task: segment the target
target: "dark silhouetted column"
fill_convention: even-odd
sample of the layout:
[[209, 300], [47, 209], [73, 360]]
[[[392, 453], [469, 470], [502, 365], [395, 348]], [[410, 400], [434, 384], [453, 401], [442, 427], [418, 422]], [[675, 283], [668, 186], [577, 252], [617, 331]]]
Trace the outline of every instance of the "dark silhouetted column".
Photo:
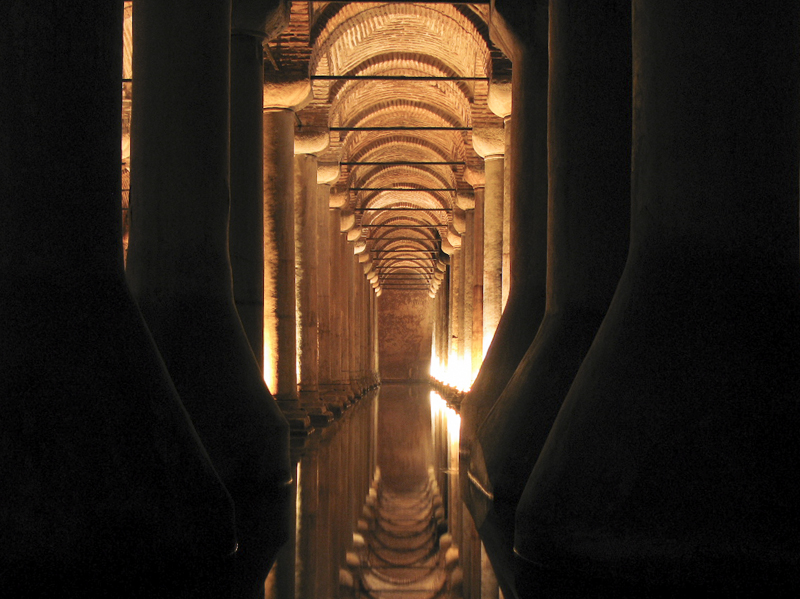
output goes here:
[[264, 367], [263, 337], [264, 305], [263, 151], [263, 119], [264, 72], [263, 43], [288, 22], [288, 3], [280, 0], [263, 1], [249, 0], [233, 0], [232, 11], [231, 54], [230, 177], [231, 197], [229, 245], [236, 308], [260, 368]]
[[134, 9], [134, 66], [137, 76], [132, 122], [132, 220], [127, 268], [131, 288], [181, 397], [216, 468], [235, 502], [238, 543], [235, 597], [254, 598], [262, 595], [264, 580], [280, 545], [286, 540], [285, 515], [291, 478], [288, 451], [288, 426], [268, 390], [235, 309], [228, 249], [229, 193], [229, 62], [231, 2], [222, 0], [205, 4], [202, 12], [187, 0], [165, 3], [155, 0], [137, 0]]
[[536, 337], [506, 387], [480, 427], [468, 467], [477, 524], [505, 595], [513, 596], [513, 556], [514, 520], [517, 503], [563, 400], [607, 310], [625, 263], [628, 247], [630, 209], [631, 101], [630, 1], [597, 4], [566, 0], [554, 0], [550, 6], [549, 122], [548, 138], [549, 168], [547, 301], [545, 315]]
[[3, 490], [0, 511], [0, 581], [4, 596], [37, 598], [65, 596], [218, 598], [229, 596], [235, 539], [232, 503], [199, 441], [126, 284], [123, 269], [120, 179], [123, 2], [90, 1], [75, 4], [38, 0], [10, 0], [0, 4], [0, 222], [0, 474]]
[[[510, 170], [511, 198], [510, 282], [509, 299], [477, 376], [462, 405], [461, 452], [460, 478], [463, 496], [470, 506], [466, 460], [469, 456], [477, 429], [502, 392], [531, 343], [541, 322], [545, 308], [547, 221], [547, 108], [548, 52], [547, 41], [548, 3], [543, 0], [530, 4], [510, 6], [507, 2], [497, 0], [492, 27], [493, 39], [513, 61], [512, 92], [514, 112], [511, 117], [511, 153], [507, 166]], [[503, 28], [501, 20], [508, 11], [513, 11], [513, 29]]]
[[800, 118], [800, 4], [780, 2], [710, 4], [635, 0], [633, 4], [633, 146], [631, 244], [627, 263], [608, 312], [564, 402], [525, 489], [517, 511], [515, 549], [521, 559], [519, 584], [525, 597], [591, 594], [595, 596], [794, 595], [800, 590], [796, 466], [800, 449], [798, 401], [800, 394], [800, 275], [798, 261], [798, 129]]

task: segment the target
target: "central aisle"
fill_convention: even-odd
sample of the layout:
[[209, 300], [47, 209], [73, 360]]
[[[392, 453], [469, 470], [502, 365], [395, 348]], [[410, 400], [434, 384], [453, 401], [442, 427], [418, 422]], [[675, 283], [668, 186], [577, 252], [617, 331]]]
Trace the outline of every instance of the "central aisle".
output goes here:
[[436, 480], [436, 472], [433, 462], [433, 434], [431, 418], [430, 386], [422, 384], [384, 384], [380, 389], [378, 409], [378, 470], [366, 500], [355, 538], [355, 551], [348, 554], [346, 580], [352, 578], [352, 597], [384, 599], [426, 599], [433, 598], [460, 599], [462, 574], [458, 565], [458, 553], [447, 530], [447, 516], [442, 493]]

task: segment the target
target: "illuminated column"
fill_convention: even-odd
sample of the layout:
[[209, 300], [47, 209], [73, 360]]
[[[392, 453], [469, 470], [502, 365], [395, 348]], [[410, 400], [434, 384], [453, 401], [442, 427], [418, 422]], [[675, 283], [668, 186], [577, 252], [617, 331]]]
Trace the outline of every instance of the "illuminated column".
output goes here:
[[[368, 306], [367, 290], [368, 284], [363, 272], [357, 273], [357, 291], [358, 295], [357, 299], [358, 337], [358, 350], [359, 362], [357, 370], [360, 381], [360, 387], [362, 394], [368, 389], [368, 362], [367, 358], [368, 350], [368, 330], [367, 326], [369, 313]], [[358, 264], [358, 260], [354, 257], [355, 264]]]
[[485, 355], [491, 343], [502, 313], [502, 295], [503, 209], [504, 155], [505, 147], [503, 129], [484, 129], [473, 131], [473, 144], [478, 154], [484, 158], [485, 177], [483, 229], [484, 233], [483, 252], [483, 354]]
[[471, 345], [471, 373], [473, 380], [478, 373], [483, 359], [483, 243], [484, 238], [483, 231], [485, 177], [483, 172], [476, 172], [468, 168], [464, 179], [472, 185], [474, 190], [473, 255], [472, 288], [472, 315], [471, 324], [472, 328]]
[[341, 416], [345, 404], [336, 393], [335, 380], [337, 350], [335, 327], [335, 295], [334, 286], [335, 262], [334, 253], [339, 234], [338, 219], [336, 212], [330, 208], [331, 196], [331, 184], [338, 180], [340, 172], [339, 164], [318, 164], [317, 173], [319, 213], [318, 226], [318, 324], [319, 346], [319, 385], [322, 401], [335, 416]]
[[331, 272], [331, 301], [330, 305], [332, 346], [331, 356], [331, 379], [334, 395], [336, 395], [344, 408], [349, 407], [351, 398], [344, 382], [344, 363], [345, 341], [344, 329], [345, 325], [344, 312], [346, 305], [345, 289], [343, 280], [346, 243], [341, 231], [344, 218], [342, 209], [346, 202], [346, 194], [331, 194], [330, 205], [333, 209], [330, 213], [331, 223], [330, 231], [331, 239], [331, 257], [329, 261]]
[[297, 309], [296, 327], [299, 373], [299, 397], [302, 408], [307, 412], [314, 426], [325, 426], [333, 421], [333, 414], [320, 402], [319, 383], [318, 287], [318, 250], [317, 245], [318, 233], [319, 207], [317, 176], [317, 155], [329, 146], [329, 132], [325, 130], [304, 128], [297, 131], [294, 139], [295, 243], [296, 303]]
[[381, 384], [380, 374], [379, 347], [379, 321], [378, 316], [381, 291], [377, 287], [371, 295], [372, 307], [372, 371], [374, 383], [378, 386]]
[[265, 257], [264, 282], [264, 377], [294, 431], [301, 433], [310, 429], [310, 419], [301, 409], [297, 392], [297, 373], [295, 261], [294, 160], [294, 128], [295, 114], [292, 108], [301, 107], [310, 100], [311, 88], [309, 80], [273, 81], [267, 80], [264, 89], [264, 253]]
[[[798, 214], [800, 55], [800, 4], [780, 2], [712, 4], [635, 0], [633, 4], [633, 121], [631, 240], [627, 263], [606, 316], [569, 390], [517, 508], [515, 544], [524, 596], [574, 596], [586, 589], [603, 596], [623, 587], [630, 596], [711, 595], [797, 594], [799, 588], [796, 456], [800, 450], [798, 398], [800, 394], [800, 282]], [[553, 14], [583, 15], [584, 4], [556, 2]]]
[[2, 414], [0, 418], [0, 472], [4, 490], [0, 508], [0, 567], [4, 595], [19, 597], [71, 596], [170, 597], [175, 587], [190, 596], [208, 598], [229, 596], [235, 538], [233, 505], [197, 437], [124, 280], [121, 237], [120, 146], [123, 3], [100, 0], [77, 3], [12, 1], [0, 3], [0, 166], [0, 347]]
[[352, 253], [345, 236], [355, 225], [355, 215], [344, 203], [338, 213], [338, 232], [335, 244], [337, 258], [335, 260], [337, 275], [333, 278], [335, 282], [336, 298], [334, 303], [336, 307], [338, 336], [338, 361], [337, 386], [348, 402], [352, 403], [355, 397], [350, 384], [351, 355], [350, 350], [350, 273], [352, 269], [352, 262], [350, 258]]
[[461, 332], [463, 339], [463, 345], [460, 345], [461, 358], [463, 363], [463, 373], [465, 385], [471, 383], [473, 375], [473, 363], [474, 359], [472, 343], [473, 329], [474, 282], [475, 260], [475, 194], [458, 193], [457, 202], [458, 206], [465, 211], [465, 234], [463, 238], [462, 254], [464, 263], [462, 295], [463, 299], [463, 314]]
[[[534, 340], [479, 430], [469, 466], [470, 480], [475, 481], [473, 497], [477, 526], [503, 589], [513, 589], [513, 564], [514, 516], [520, 496], [565, 396], [608, 308], [624, 266], [628, 248], [630, 219], [631, 90], [631, 50], [630, 1], [619, 0], [612, 11], [608, 5], [580, 5], [574, 0], [551, 4], [548, 147], [549, 163], [547, 290], [545, 316]], [[566, 14], [554, 7], [570, 6]]]
[[357, 292], [358, 278], [361, 274], [361, 269], [353, 250], [352, 243], [348, 241], [346, 246], [347, 276], [348, 285], [347, 292], [348, 301], [347, 320], [347, 356], [349, 364], [347, 371], [351, 389], [355, 397], [360, 398], [361, 392], [359, 377], [359, 362], [358, 358], [359, 342]]
[[[491, 80], [489, 84], [489, 90], [487, 98], [487, 105], [494, 114], [503, 119], [504, 143], [504, 165], [510, 164], [512, 126], [511, 122], [512, 102], [512, 88], [511, 81], [505, 80]], [[511, 207], [512, 187], [511, 169], [504, 167], [503, 200], [502, 267], [502, 309], [506, 306], [510, 289], [511, 217]]]
[[288, 427], [265, 384], [234, 305], [228, 246], [229, 200], [229, 97], [231, 2], [212, 2], [199, 12], [189, 0], [166, 3], [155, 0], [137, 0], [134, 10], [134, 67], [137, 77], [132, 123], [132, 218], [128, 259], [128, 281], [173, 381], [205, 447], [235, 503], [238, 545], [235, 594], [239, 597], [257, 597], [277, 550], [286, 539], [285, 521], [272, 515], [285, 509], [289, 484]]
[[461, 312], [462, 308], [461, 296], [462, 288], [460, 284], [463, 270], [462, 257], [462, 251], [455, 251], [451, 254], [450, 269], [450, 275], [448, 299], [450, 317], [448, 331], [448, 358], [449, 370], [448, 383], [452, 385], [454, 381], [455, 370], [458, 368], [458, 350], [460, 330], [462, 320], [462, 316]]

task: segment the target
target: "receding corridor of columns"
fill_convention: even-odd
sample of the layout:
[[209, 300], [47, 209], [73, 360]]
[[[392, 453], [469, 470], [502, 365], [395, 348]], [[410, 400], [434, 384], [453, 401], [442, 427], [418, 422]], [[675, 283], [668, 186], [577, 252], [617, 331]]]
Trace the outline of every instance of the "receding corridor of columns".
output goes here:
[[158, 599], [489, 599], [800, 596], [800, 492], [795, 473], [800, 440], [800, 3], [780, 1], [541, 0], [290, 2], [286, 0], [95, 0], [5, 0], [0, 3], [0, 507], [0, 587], [4, 597]]

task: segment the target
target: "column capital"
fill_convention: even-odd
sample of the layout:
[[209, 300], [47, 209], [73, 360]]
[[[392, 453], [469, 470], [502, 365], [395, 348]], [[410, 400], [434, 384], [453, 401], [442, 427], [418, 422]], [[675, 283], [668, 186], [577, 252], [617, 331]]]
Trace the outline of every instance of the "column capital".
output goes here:
[[456, 205], [453, 210], [453, 218], [451, 226], [461, 237], [466, 231], [466, 215], [465, 210], [456, 203]]
[[[462, 210], [466, 211], [475, 209], [475, 202], [474, 191], [464, 190], [459, 190], [456, 197], [456, 206]], [[465, 177], [466, 180], [466, 174]]]
[[340, 207], [340, 232], [347, 233], [351, 230], [356, 226], [356, 216], [353, 210], [348, 207]]
[[[479, 168], [473, 168], [468, 166], [465, 170], [464, 175], [464, 180], [475, 189], [481, 188], [485, 188], [485, 171], [482, 166]], [[474, 200], [474, 194], [473, 196], [473, 202]]]
[[303, 127], [295, 129], [294, 142], [294, 155], [304, 154], [313, 155], [318, 155], [328, 148], [330, 144], [330, 133], [327, 128], [313, 127]]
[[512, 114], [512, 87], [510, 79], [492, 79], [489, 83], [487, 101], [488, 108], [497, 116], [506, 120]]
[[296, 75], [280, 76], [274, 73], [268, 73], [264, 82], [263, 109], [286, 109], [296, 111], [300, 110], [313, 100], [313, 93], [310, 78]]
[[317, 183], [323, 185], [330, 185], [339, 179], [341, 168], [339, 162], [333, 163], [318, 163], [317, 170]]
[[472, 135], [473, 147], [478, 155], [485, 159], [502, 158], [505, 152], [505, 133], [503, 127], [487, 127], [483, 128], [475, 128]]
[[329, 199], [329, 207], [336, 209], [343, 209], [348, 203], [349, 198], [347, 192], [340, 189], [332, 190]]

